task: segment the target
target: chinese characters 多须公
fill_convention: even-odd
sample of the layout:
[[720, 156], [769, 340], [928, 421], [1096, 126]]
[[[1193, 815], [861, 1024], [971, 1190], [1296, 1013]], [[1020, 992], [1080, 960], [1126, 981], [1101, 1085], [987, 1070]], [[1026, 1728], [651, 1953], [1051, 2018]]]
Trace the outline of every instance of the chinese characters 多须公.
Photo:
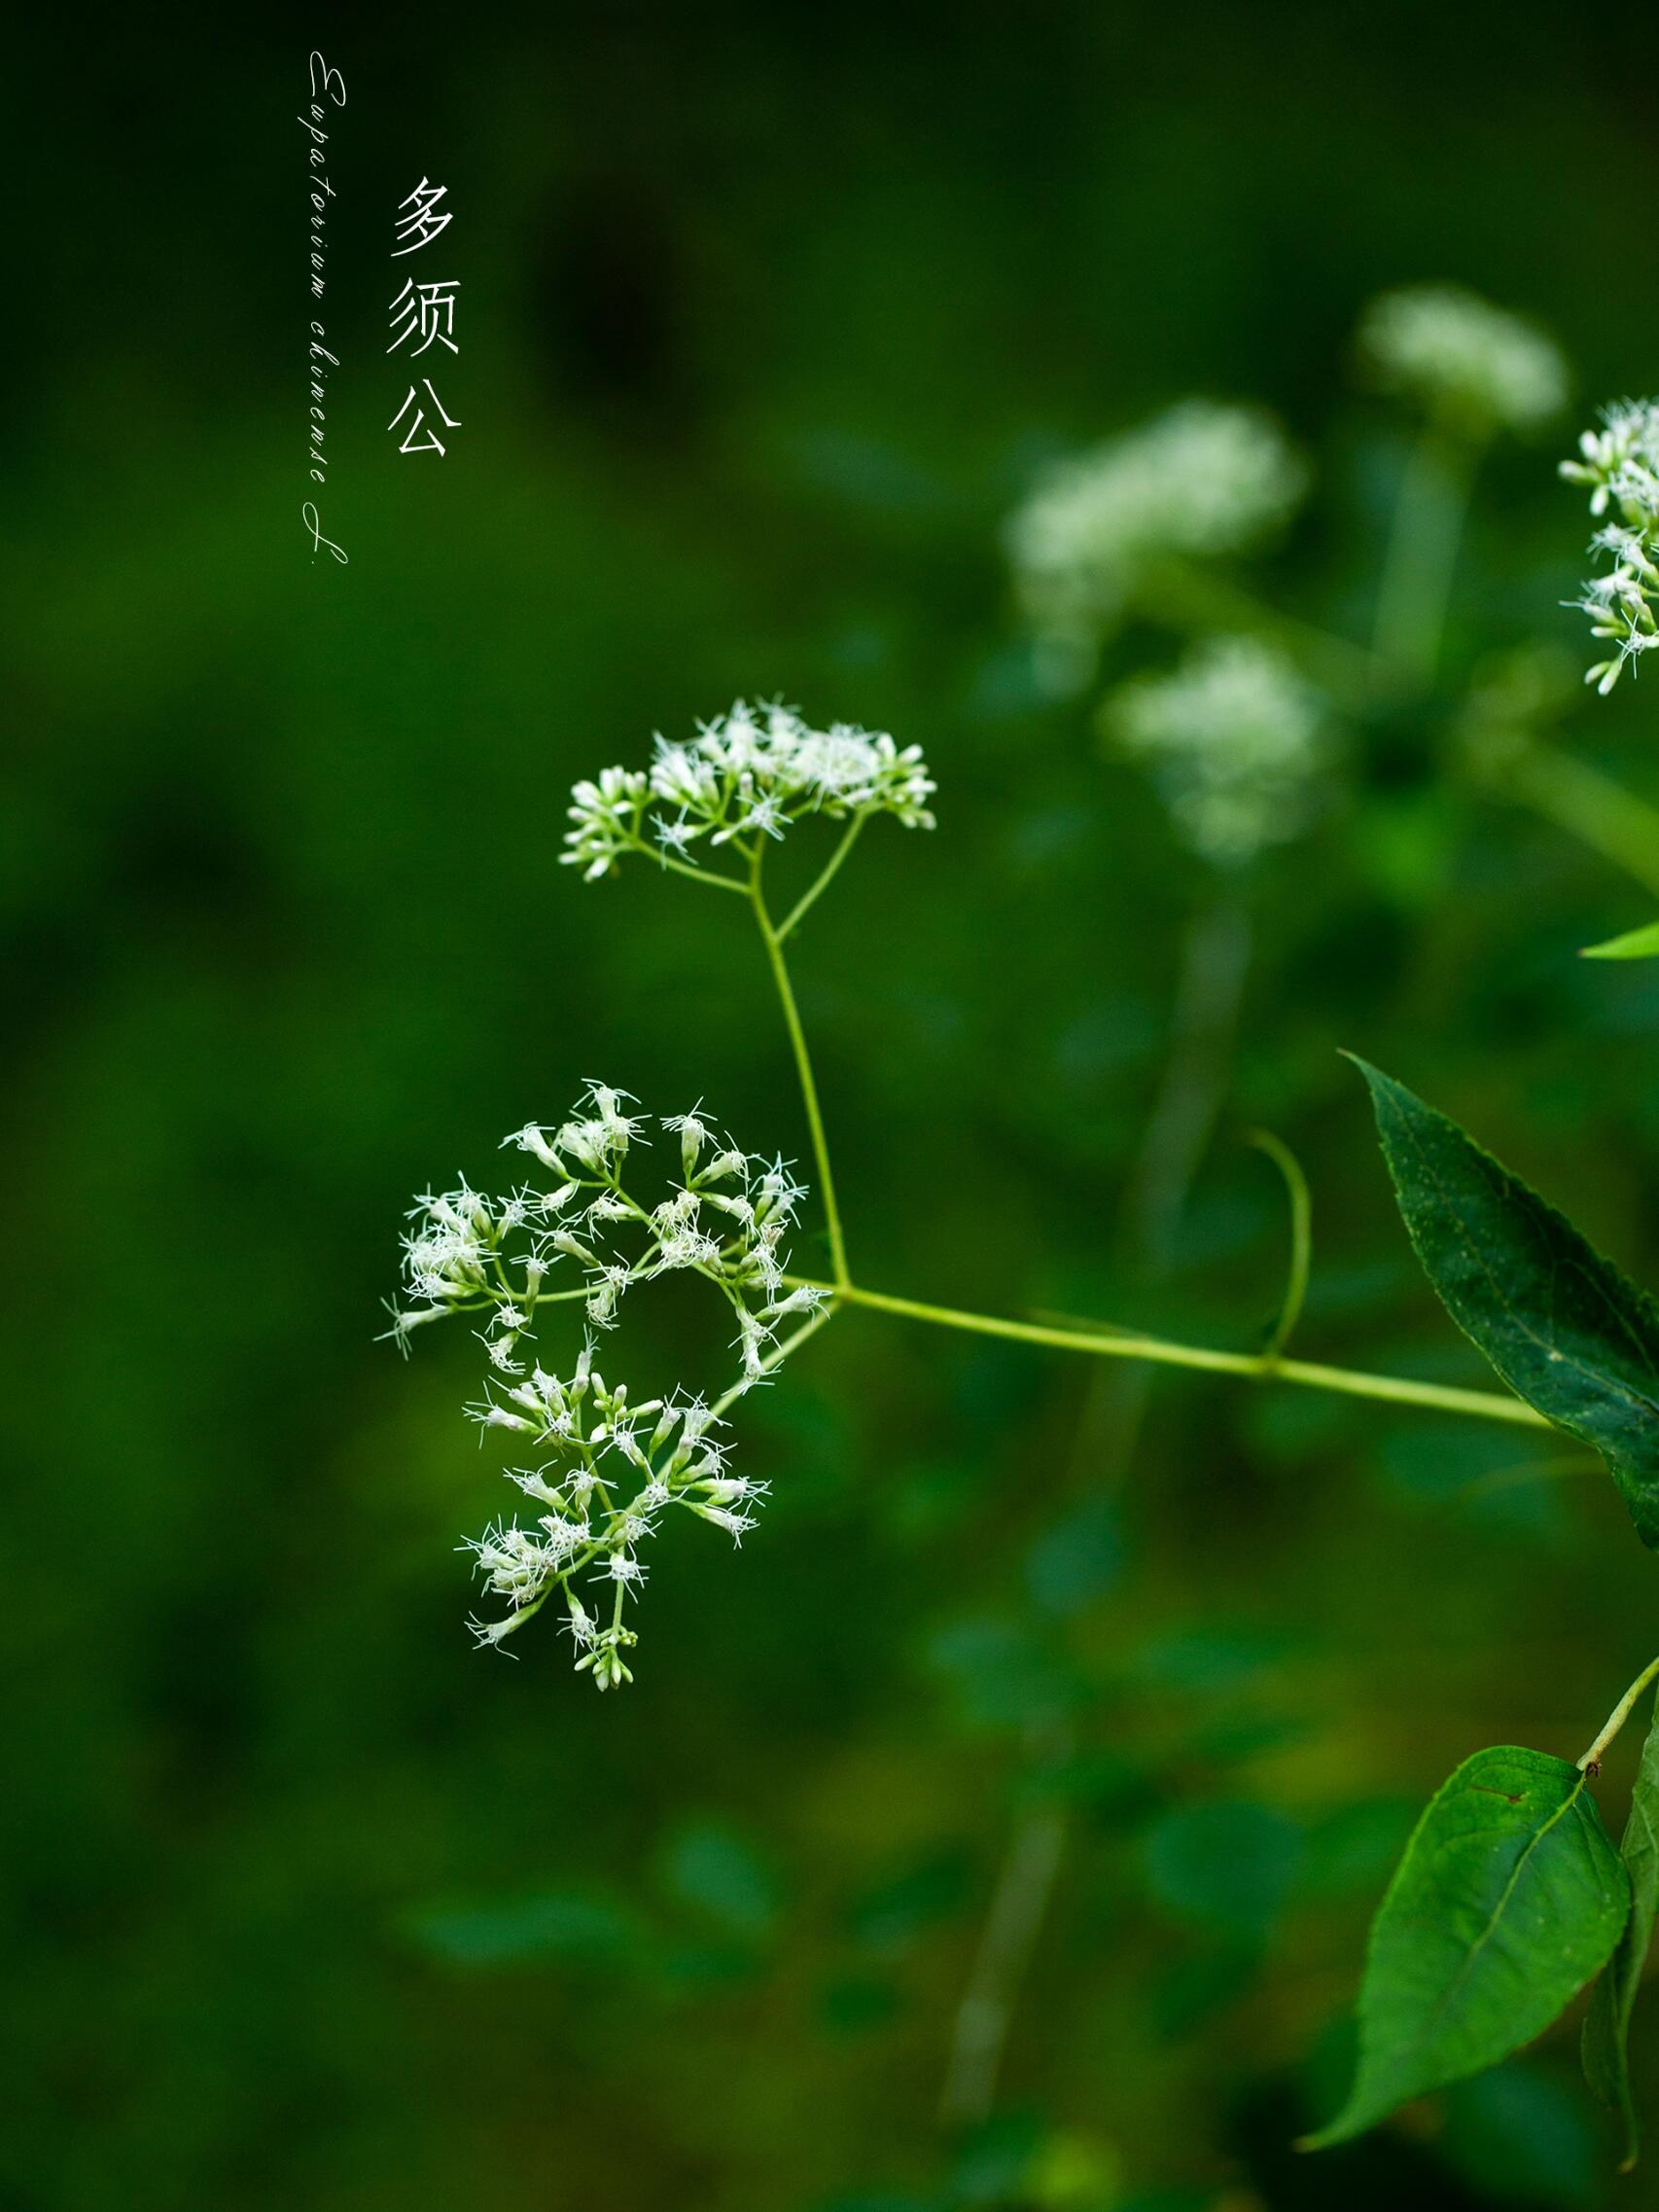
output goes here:
[[[390, 354], [406, 345], [412, 357], [426, 353], [436, 341], [457, 356], [459, 349], [453, 331], [459, 279], [421, 283], [407, 278], [389, 309], [392, 341], [386, 350]], [[400, 204], [395, 219], [396, 243], [391, 258], [400, 258], [425, 247], [446, 228], [452, 217], [437, 205], [448, 189], [423, 178]], [[441, 457], [447, 450], [436, 424], [451, 429], [462, 425], [443, 407], [429, 376], [422, 379], [428, 405], [422, 404], [412, 383], [387, 429], [395, 431], [411, 415], [399, 453], [437, 451]]]

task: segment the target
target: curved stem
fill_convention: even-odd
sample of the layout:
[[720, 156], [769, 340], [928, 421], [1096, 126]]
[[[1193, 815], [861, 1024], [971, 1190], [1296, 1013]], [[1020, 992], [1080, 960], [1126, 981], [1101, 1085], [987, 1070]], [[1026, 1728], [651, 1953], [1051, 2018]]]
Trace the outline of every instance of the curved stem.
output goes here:
[[1252, 1131], [1247, 1141], [1270, 1158], [1283, 1175], [1289, 1202], [1291, 1237], [1290, 1265], [1281, 1311], [1263, 1350], [1263, 1359], [1278, 1361], [1298, 1321], [1304, 1302], [1311, 1262], [1311, 1199], [1306, 1177], [1290, 1149], [1269, 1130]]
[[761, 889], [761, 855], [758, 849], [753, 864], [749, 889], [751, 901], [770, 963], [794, 1054], [827, 1222], [834, 1282], [827, 1288], [838, 1294], [850, 1287], [844, 1241], [823, 1120], [810, 1057], [778, 931], [771, 920]]
[[789, 937], [828, 887], [850, 853], [869, 814], [866, 809], [855, 813], [820, 874], [777, 928], [775, 934], [780, 944]]
[[793, 1275], [784, 1278], [791, 1284], [819, 1288], [843, 1302], [961, 1331], [1102, 1357], [1131, 1359], [1264, 1380], [1278, 1380], [1335, 1393], [1540, 1428], [1553, 1425], [1522, 1399], [1492, 1392], [1411, 1380], [1305, 1361], [1221, 1351], [1142, 1335], [1092, 1332], [1012, 1321], [867, 1291], [850, 1283], [827, 1284]]
[[1581, 1771], [1596, 1771], [1603, 1755], [1620, 1730], [1642, 1693], [1659, 1675], [1659, 1659], [1655, 1659], [1639, 1676], [1622, 1696], [1589, 1749], [1576, 1763]]

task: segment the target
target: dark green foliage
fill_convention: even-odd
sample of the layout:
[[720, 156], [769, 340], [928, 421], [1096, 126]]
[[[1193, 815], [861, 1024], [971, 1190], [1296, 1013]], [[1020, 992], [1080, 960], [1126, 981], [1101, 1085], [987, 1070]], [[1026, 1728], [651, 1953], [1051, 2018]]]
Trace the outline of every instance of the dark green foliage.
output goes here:
[[1613, 1475], [1644, 1544], [1659, 1548], [1659, 1305], [1588, 1243], [1573, 1226], [1452, 1122], [1390, 1077], [1360, 1061], [1373, 1100], [1379, 1132], [1401, 1212], [1421, 1263], [1451, 1315], [1511, 1387], [1558, 1426], [1599, 1449]]

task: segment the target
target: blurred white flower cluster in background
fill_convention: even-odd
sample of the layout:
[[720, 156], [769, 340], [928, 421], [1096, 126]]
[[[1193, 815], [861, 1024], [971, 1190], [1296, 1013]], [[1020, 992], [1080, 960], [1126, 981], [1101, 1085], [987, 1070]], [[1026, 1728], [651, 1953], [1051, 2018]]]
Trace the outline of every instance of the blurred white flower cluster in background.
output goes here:
[[1528, 321], [1452, 284], [1411, 286], [1382, 295], [1367, 309], [1359, 325], [1359, 345], [1362, 362], [1379, 387], [1411, 399], [1464, 436], [1486, 436], [1499, 429], [1524, 434], [1541, 427], [1564, 410], [1571, 388], [1567, 360], [1552, 339]]
[[1088, 679], [1099, 643], [1144, 594], [1158, 591], [1160, 568], [1171, 559], [1209, 559], [1245, 551], [1283, 524], [1307, 491], [1309, 472], [1273, 417], [1259, 408], [1192, 398], [1147, 423], [1050, 469], [1007, 522], [1006, 541], [1021, 608], [1038, 640], [1054, 688], [1075, 688]]
[[1329, 753], [1324, 702], [1285, 653], [1259, 639], [1240, 636], [1208, 638], [1195, 645], [1172, 672], [1135, 677], [1108, 698], [1101, 712], [1102, 727], [1111, 739], [1148, 767], [1183, 840], [1202, 858], [1220, 867], [1240, 867], [1305, 829], [1317, 810]]

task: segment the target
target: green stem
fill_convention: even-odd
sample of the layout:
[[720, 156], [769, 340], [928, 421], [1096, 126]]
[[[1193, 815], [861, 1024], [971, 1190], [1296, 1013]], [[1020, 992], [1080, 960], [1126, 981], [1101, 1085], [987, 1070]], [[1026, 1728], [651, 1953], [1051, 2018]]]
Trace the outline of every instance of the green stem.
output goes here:
[[[938, 1306], [858, 1288], [851, 1279], [818, 1090], [778, 927], [773, 923], [762, 890], [763, 846], [758, 842], [750, 856], [749, 897], [769, 961], [792, 1048], [825, 1210], [832, 1267], [832, 1281], [791, 1275], [784, 1279], [793, 1286], [817, 1289], [829, 1300], [967, 1332], [1101, 1357], [1135, 1360], [1259, 1379], [1275, 1379], [1341, 1394], [1535, 1427], [1552, 1425], [1520, 1398], [1483, 1391], [1414, 1381], [1283, 1357], [1276, 1348], [1255, 1356], [1187, 1345], [1141, 1334], [1102, 1333], [1013, 1321]], [[790, 1343], [801, 1341], [829, 1316], [818, 1314]], [[839, 861], [833, 861], [809, 897], [816, 896]], [[1283, 1314], [1275, 1343], [1282, 1343], [1286, 1332]], [[856, 822], [842, 839], [843, 858]]]
[[677, 874], [695, 883], [733, 891], [746, 896], [749, 888], [744, 880], [714, 871], [706, 871], [659, 850], [642, 840], [639, 849], [658, 866]]
[[706, 882], [719, 891], [733, 891], [748, 899], [748, 882], [739, 876], [723, 876], [716, 867], [692, 867], [691, 861], [680, 861], [660, 845], [654, 845], [636, 826], [633, 835], [633, 848], [653, 863], [686, 878], [686, 882]]
[[1659, 810], [1578, 758], [1535, 741], [1516, 757], [1506, 778], [1513, 793], [1535, 812], [1549, 820], [1659, 895]]
[[838, 1294], [850, 1286], [843, 1234], [822, 1115], [811, 1061], [778, 931], [773, 924], [761, 889], [761, 854], [758, 848], [753, 864], [749, 891], [758, 925], [764, 943], [788, 1030], [807, 1122], [827, 1222], [834, 1282], [827, 1287]]
[[867, 809], [854, 813], [824, 870], [775, 931], [779, 944], [787, 939], [831, 882], [851, 850], [869, 815]]
[[1377, 596], [1373, 636], [1374, 653], [1428, 686], [1434, 680], [1472, 474], [1470, 453], [1431, 422], [1416, 438], [1402, 475]]
[[1655, 1659], [1639, 1676], [1622, 1696], [1593, 1743], [1576, 1764], [1581, 1770], [1594, 1771], [1598, 1769], [1603, 1755], [1620, 1730], [1642, 1693], [1659, 1675], [1659, 1659]]
[[[1102, 1357], [1130, 1359], [1266, 1380], [1279, 1380], [1332, 1392], [1528, 1426], [1550, 1427], [1546, 1418], [1522, 1400], [1491, 1392], [1416, 1381], [1304, 1361], [1219, 1351], [1143, 1335], [1099, 1334], [1020, 1322], [942, 1307], [865, 1290], [844, 1281], [835, 1285], [811, 1283], [843, 1302], [966, 1332]], [[787, 1276], [791, 1284], [810, 1283], [809, 1277]]]

